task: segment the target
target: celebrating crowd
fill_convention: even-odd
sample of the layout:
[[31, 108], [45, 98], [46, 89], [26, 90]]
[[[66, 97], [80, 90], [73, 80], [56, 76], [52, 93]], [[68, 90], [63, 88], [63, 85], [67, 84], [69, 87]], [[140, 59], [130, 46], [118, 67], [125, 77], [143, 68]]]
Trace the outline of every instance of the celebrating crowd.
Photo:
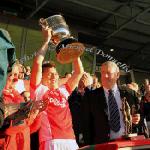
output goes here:
[[[44, 60], [50, 40], [55, 40], [50, 28], [47, 27], [42, 29], [43, 37], [43, 43], [37, 52], [37, 54], [34, 59], [32, 67], [22, 65], [16, 59], [13, 67], [11, 61], [14, 55], [13, 51], [14, 47], [11, 40], [1, 35], [0, 40], [4, 43], [2, 47], [4, 51], [0, 55], [6, 63], [1, 62], [0, 65], [2, 70], [0, 73], [1, 86], [0, 121], [0, 143], [1, 149], [10, 150], [28, 150], [32, 149], [47, 150], [76, 150], [85, 145], [89, 145], [102, 143], [122, 138], [123, 135], [131, 133], [137, 133], [138, 135], [142, 135], [146, 138], [149, 138], [150, 104], [150, 86], [148, 78], [140, 89], [136, 83], [132, 83], [125, 85], [118, 85], [118, 81], [120, 74], [119, 68], [114, 62], [108, 61], [103, 63], [100, 69], [101, 75], [99, 83], [97, 75], [91, 75], [84, 70], [82, 63], [79, 57], [72, 61], [73, 71], [67, 74], [62, 78], [60, 78], [54, 62]], [[39, 101], [43, 102], [42, 111], [36, 107], [38, 109], [32, 109], [31, 104]], [[13, 104], [20, 107], [19, 108], [14, 116], [10, 118]], [[38, 133], [38, 139], [34, 140], [37, 143], [33, 143], [30, 137], [35, 138], [32, 133]], [[124, 102], [129, 109], [124, 113], [123, 107]], [[27, 104], [26, 110], [20, 108], [21, 105], [26, 106]], [[3, 82], [7, 76], [6, 83]], [[130, 113], [125, 116], [128, 110]], [[11, 56], [7, 57], [9, 53]], [[20, 116], [18, 117], [17, 112]], [[125, 119], [131, 117], [127, 120]]]

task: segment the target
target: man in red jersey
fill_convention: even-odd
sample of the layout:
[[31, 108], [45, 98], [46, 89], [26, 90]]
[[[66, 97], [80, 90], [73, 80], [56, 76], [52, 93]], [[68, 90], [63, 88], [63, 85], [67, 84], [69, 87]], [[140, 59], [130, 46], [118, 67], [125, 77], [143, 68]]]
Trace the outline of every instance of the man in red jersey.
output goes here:
[[33, 63], [33, 66], [31, 76], [31, 99], [37, 100], [46, 99], [48, 100], [48, 104], [46, 109], [42, 114], [41, 124], [40, 131], [40, 150], [77, 150], [78, 146], [75, 140], [75, 136], [72, 127], [72, 119], [69, 107], [68, 101], [68, 97], [75, 88], [77, 85], [84, 71], [83, 68], [80, 58], [73, 60], [73, 67], [74, 71], [72, 75], [64, 85], [59, 86], [58, 82], [59, 80], [59, 76], [54, 63], [45, 63], [42, 65], [44, 58], [45, 55], [48, 48], [48, 44], [50, 41], [52, 37], [51, 31], [52, 30], [47, 27], [43, 29], [42, 28], [42, 32], [44, 37], [44, 41], [42, 46], [38, 51]]

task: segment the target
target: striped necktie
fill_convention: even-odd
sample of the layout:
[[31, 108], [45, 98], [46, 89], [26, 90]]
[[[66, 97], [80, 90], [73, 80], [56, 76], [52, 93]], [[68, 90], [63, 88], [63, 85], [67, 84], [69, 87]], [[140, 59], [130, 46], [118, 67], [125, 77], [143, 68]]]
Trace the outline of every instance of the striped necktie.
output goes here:
[[120, 116], [118, 106], [116, 100], [112, 91], [113, 90], [109, 90], [108, 100], [109, 112], [110, 116], [110, 120], [109, 121], [111, 130], [115, 131], [113, 132], [118, 132], [120, 129]]

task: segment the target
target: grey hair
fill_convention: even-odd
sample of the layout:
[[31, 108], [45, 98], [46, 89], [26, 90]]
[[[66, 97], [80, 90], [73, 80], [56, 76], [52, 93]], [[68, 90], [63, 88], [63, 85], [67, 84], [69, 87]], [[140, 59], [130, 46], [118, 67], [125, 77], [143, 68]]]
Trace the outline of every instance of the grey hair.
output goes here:
[[108, 61], [104, 62], [101, 66], [101, 67], [104, 66], [110, 66], [116, 69], [116, 72], [120, 72], [119, 69], [119, 68], [115, 62], [111, 61]]

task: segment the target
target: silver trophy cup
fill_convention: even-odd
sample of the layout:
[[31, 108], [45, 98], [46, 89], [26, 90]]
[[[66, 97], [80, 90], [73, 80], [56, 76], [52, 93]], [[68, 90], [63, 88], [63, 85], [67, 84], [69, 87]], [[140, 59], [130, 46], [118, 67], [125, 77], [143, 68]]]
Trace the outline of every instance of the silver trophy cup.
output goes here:
[[57, 61], [63, 64], [69, 63], [71, 62], [78, 57], [83, 54], [85, 48], [83, 44], [78, 42], [78, 40], [72, 37], [68, 26], [65, 21], [64, 17], [60, 15], [54, 15], [44, 19], [45, 18], [41, 18], [39, 21], [40, 24], [43, 28], [48, 26], [48, 27], [52, 28], [52, 36], [51, 40], [56, 47], [56, 53]]

